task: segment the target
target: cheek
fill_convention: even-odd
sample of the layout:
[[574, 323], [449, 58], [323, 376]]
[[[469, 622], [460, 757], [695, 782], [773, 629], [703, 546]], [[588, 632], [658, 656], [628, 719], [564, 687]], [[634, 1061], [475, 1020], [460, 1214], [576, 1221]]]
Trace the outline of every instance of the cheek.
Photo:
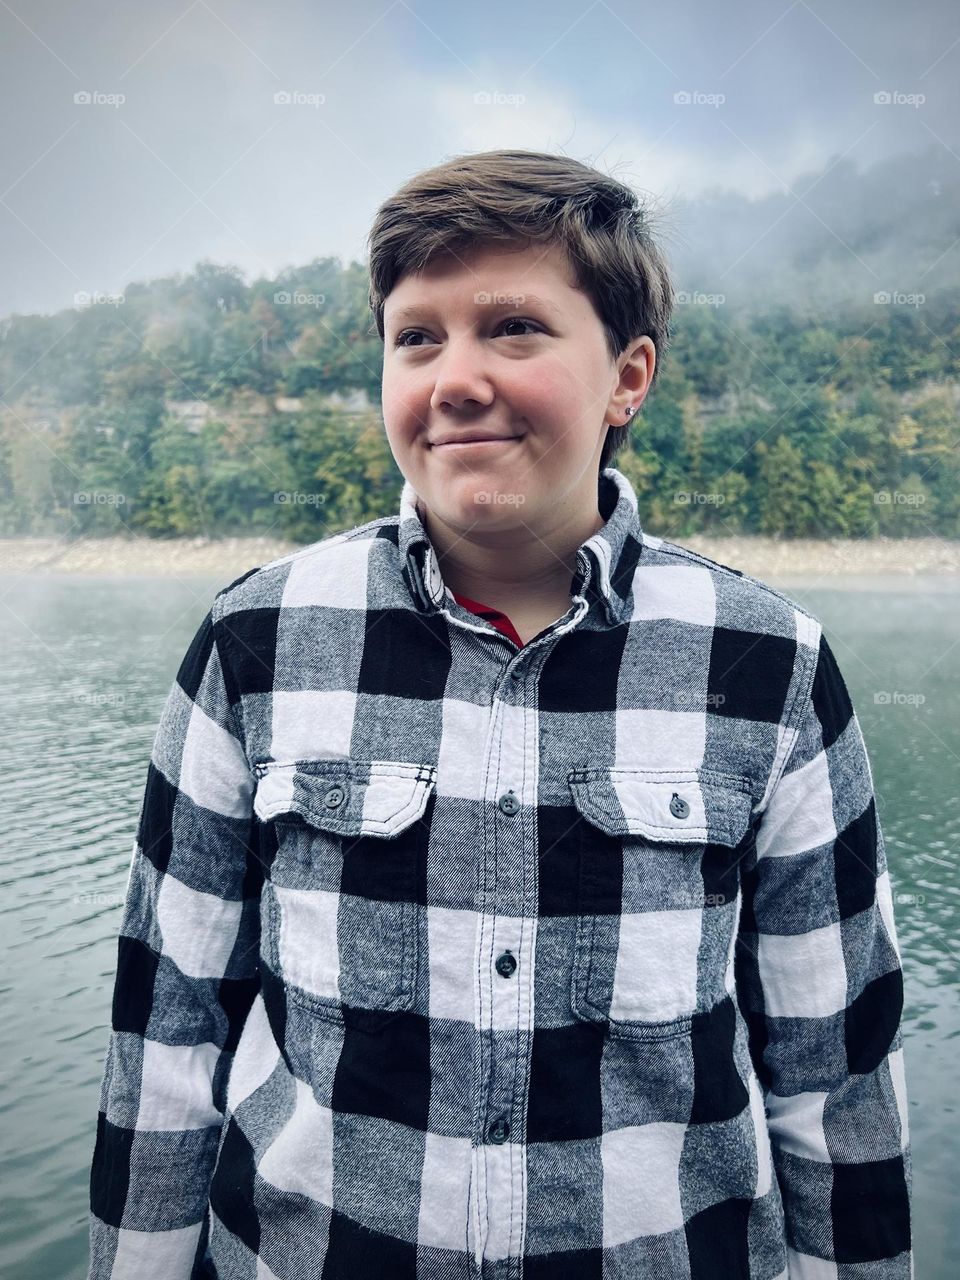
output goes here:
[[[536, 421], [577, 418], [587, 396], [589, 371], [570, 368], [570, 364], [555, 357], [506, 362], [490, 374], [495, 393], [507, 403], [515, 417], [521, 416]], [[414, 436], [431, 412], [430, 403], [435, 387], [435, 379], [428, 370], [404, 369], [385, 364], [381, 381], [381, 397], [385, 423], [391, 435], [405, 437]]]
[[564, 370], [554, 364], [540, 364], [531, 362], [511, 373], [507, 393], [514, 404], [519, 408], [529, 407], [534, 415], [562, 399], [568, 378]]
[[528, 405], [533, 418], [547, 414], [552, 418], [576, 418], [587, 393], [588, 383], [584, 374], [572, 368], [569, 364], [554, 358], [541, 361], [530, 361], [510, 377], [510, 400], [525, 412]]
[[[415, 379], [385, 372], [382, 378], [381, 389], [381, 404], [384, 421], [389, 436], [408, 437], [416, 431], [423, 417], [424, 399], [422, 388]], [[429, 401], [429, 391], [425, 396]]]

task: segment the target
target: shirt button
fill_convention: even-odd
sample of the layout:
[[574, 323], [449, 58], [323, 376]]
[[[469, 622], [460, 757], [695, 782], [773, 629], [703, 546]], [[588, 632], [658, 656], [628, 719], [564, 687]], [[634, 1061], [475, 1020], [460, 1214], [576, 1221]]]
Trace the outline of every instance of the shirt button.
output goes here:
[[519, 808], [519, 802], [513, 791], [510, 790], [500, 797], [498, 802], [498, 806], [503, 813], [509, 815], [515, 814]]
[[495, 966], [499, 974], [508, 979], [513, 973], [517, 966], [517, 962], [514, 956], [508, 950], [499, 956]]
[[509, 1132], [509, 1126], [506, 1120], [501, 1116], [491, 1125], [488, 1131], [488, 1136], [491, 1142], [498, 1144], [503, 1143], [507, 1139]]
[[673, 793], [669, 806], [671, 813], [676, 817], [681, 819], [687, 817], [690, 812], [690, 806], [683, 798], [676, 793]]
[[326, 793], [323, 801], [325, 806], [332, 809], [338, 807], [343, 803], [345, 796], [345, 792], [342, 787], [335, 785], [330, 788]]

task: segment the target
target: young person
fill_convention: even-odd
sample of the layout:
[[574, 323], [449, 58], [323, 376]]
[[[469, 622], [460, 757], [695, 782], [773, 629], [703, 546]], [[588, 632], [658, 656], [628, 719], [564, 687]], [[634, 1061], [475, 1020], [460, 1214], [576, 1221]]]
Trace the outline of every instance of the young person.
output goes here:
[[863, 737], [819, 620], [779, 591], [642, 530], [633, 487], [610, 462], [656, 377], [669, 337], [671, 281], [646, 212], [620, 183], [566, 157], [506, 150], [460, 157], [413, 178], [379, 209], [370, 237], [370, 303], [384, 346], [382, 417], [404, 483], [400, 510], [251, 571], [217, 594], [174, 681], [155, 740], [129, 877], [91, 1183], [91, 1278], [266, 1280], [636, 1277], [744, 1280], [911, 1276], [910, 1167], [901, 1027], [902, 977], [887, 864]]

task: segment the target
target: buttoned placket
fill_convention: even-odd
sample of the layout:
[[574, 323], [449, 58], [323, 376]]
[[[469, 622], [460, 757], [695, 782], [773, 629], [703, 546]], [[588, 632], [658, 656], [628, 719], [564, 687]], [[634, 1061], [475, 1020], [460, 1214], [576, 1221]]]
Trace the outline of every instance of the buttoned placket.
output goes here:
[[[516, 659], [496, 680], [483, 764], [482, 828], [478, 843], [478, 932], [474, 971], [477, 976], [477, 1035], [475, 1061], [470, 1217], [473, 1229], [472, 1247], [477, 1275], [482, 1275], [484, 1258], [493, 1261], [521, 1253], [525, 1166], [521, 1143], [524, 1123], [523, 1104], [527, 1083], [529, 1036], [523, 1033], [532, 1026], [533, 974], [536, 902], [535, 835], [529, 806], [536, 777], [537, 742], [529, 741], [519, 717], [514, 714], [515, 700], [522, 700], [523, 671]], [[509, 951], [517, 966], [504, 978], [499, 958]], [[532, 675], [529, 655], [523, 661]]]
[[495, 628], [455, 616], [429, 547], [423, 579], [430, 584], [429, 596], [452, 625], [483, 634], [480, 660], [494, 668], [501, 660], [503, 643], [510, 644], [512, 656], [493, 678], [490, 721], [483, 757], [482, 829], [478, 834], [478, 913], [480, 921], [474, 959], [477, 1006], [468, 1241], [475, 1277], [483, 1277], [485, 1265], [512, 1258], [518, 1277], [525, 1229], [526, 1169], [524, 1138], [534, 1018], [534, 961], [538, 899], [536, 809], [540, 744], [522, 710], [534, 706], [536, 681], [558, 638], [578, 625], [590, 609], [587, 593], [592, 571], [590, 558], [583, 556], [581, 593], [572, 596], [572, 609], [519, 651]]
[[[536, 684], [543, 666], [560, 637], [577, 627], [595, 603], [608, 626], [619, 621], [621, 605], [611, 590], [608, 545], [599, 537], [578, 548], [576, 572], [571, 583], [571, 608], [519, 651], [503, 633], [458, 604], [444, 583], [432, 544], [424, 536], [413, 542], [407, 564], [413, 598], [423, 613], [442, 613], [450, 625], [479, 635], [476, 661], [489, 664], [492, 688], [489, 728], [483, 751], [481, 829], [478, 833], [478, 930], [474, 960], [476, 1027], [472, 1105], [471, 1167], [467, 1237], [472, 1277], [482, 1280], [486, 1268], [510, 1258], [510, 1274], [519, 1277], [526, 1223], [525, 1101], [528, 1095], [534, 1020], [534, 965], [538, 896], [538, 856], [535, 818], [539, 779], [539, 742], [522, 711], [536, 706]], [[511, 651], [504, 664], [503, 645]]]

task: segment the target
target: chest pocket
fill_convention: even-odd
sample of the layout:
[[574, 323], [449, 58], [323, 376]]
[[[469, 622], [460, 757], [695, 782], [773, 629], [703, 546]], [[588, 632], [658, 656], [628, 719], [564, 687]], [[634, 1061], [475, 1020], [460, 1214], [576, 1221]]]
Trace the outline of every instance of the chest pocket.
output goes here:
[[579, 816], [576, 937], [571, 992], [572, 1012], [581, 1020], [606, 1024], [612, 1037], [654, 1041], [688, 1033], [695, 1014], [712, 1008], [733, 986], [733, 949], [740, 907], [739, 865], [754, 839], [751, 824], [752, 797], [747, 779], [697, 770], [666, 772], [608, 768], [571, 771], [568, 780]]
[[283, 982], [289, 997], [318, 1015], [336, 1022], [353, 1021], [370, 1031], [414, 1004], [418, 951], [418, 894], [429, 831], [429, 802], [435, 786], [436, 768], [415, 763], [375, 760], [319, 759], [261, 764], [253, 809], [262, 823], [271, 825], [264, 846], [273, 856], [264, 886], [262, 943], [266, 961]]

